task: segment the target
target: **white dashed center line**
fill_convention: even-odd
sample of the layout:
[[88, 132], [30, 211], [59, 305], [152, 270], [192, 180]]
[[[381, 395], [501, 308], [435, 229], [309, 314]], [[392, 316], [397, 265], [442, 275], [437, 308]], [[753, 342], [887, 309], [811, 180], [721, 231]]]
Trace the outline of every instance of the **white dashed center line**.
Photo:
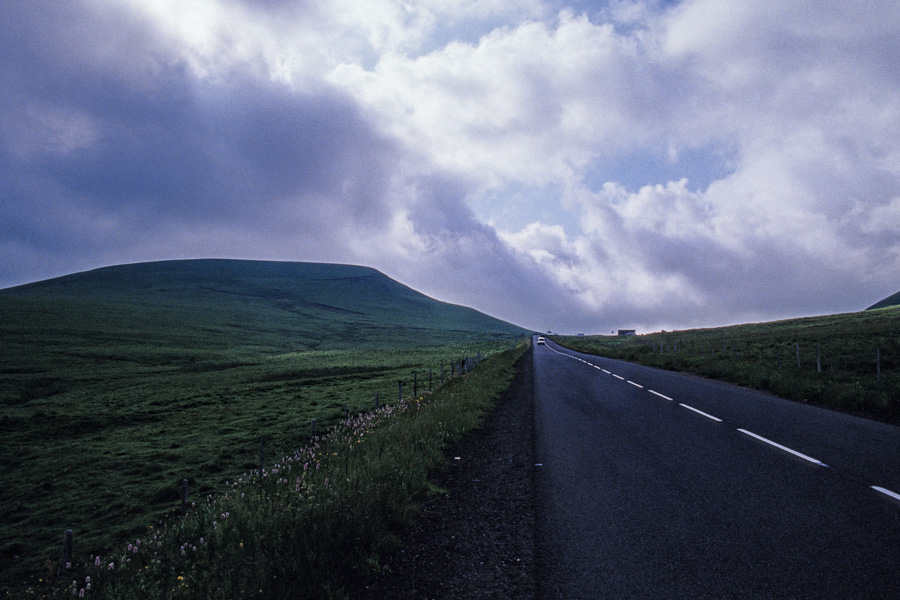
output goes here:
[[[738, 428], [737, 431], [771, 446], [779, 449], [818, 466], [829, 468], [828, 465], [818, 460], [768, 439], [747, 430]], [[577, 357], [566, 354], [550, 348], [553, 352], [576, 360], [632, 385], [641, 389], [645, 389], [643, 385], [634, 382], [599, 366]], [[686, 404], [678, 403], [682, 407], [716, 422], [723, 422], [719, 418]], [[900, 501], [900, 494], [882, 487], [871, 485], [870, 489], [874, 490], [895, 500]], [[646, 389], [649, 393], [668, 401], [674, 401], [673, 398], [651, 389]], [[540, 467], [542, 463], [536, 463], [535, 467]]]
[[892, 498], [896, 500], [900, 501], [900, 494], [896, 493], [884, 488], [877, 486], [871, 486], [871, 489], [875, 490]]
[[722, 420], [714, 416], [693, 407], [679, 402], [679, 405], [685, 408], [703, 416], [717, 422], [721, 422]]
[[750, 436], [758, 440], [787, 452], [814, 464], [824, 467], [829, 467], [825, 463], [782, 445], [746, 430], [742, 429], [736, 429], [740, 432]]

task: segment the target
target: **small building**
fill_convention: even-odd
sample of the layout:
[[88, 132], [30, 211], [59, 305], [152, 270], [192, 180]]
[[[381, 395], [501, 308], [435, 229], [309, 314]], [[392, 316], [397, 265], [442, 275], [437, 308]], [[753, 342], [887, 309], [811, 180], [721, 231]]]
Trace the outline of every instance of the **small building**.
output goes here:
[[618, 335], [621, 336], [635, 336], [636, 334], [636, 330], [619, 329], [618, 331]]

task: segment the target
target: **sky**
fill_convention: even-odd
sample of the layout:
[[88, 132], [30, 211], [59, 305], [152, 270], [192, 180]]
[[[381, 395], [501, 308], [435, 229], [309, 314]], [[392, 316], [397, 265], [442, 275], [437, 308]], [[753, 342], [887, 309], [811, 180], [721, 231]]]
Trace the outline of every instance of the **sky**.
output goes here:
[[538, 331], [606, 333], [619, 329], [681, 329], [861, 310], [900, 289], [900, 37], [900, 4], [894, 0], [608, 0], [4, 0], [0, 5], [0, 288], [114, 264], [170, 259], [214, 257], [363, 264], [440, 300], [463, 304]]

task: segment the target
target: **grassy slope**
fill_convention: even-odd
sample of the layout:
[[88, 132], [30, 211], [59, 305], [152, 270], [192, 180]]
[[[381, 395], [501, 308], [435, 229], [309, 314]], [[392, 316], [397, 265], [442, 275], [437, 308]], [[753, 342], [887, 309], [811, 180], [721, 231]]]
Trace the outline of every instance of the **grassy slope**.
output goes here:
[[310, 419], [316, 418], [321, 429], [337, 422], [346, 405], [355, 411], [371, 408], [376, 392], [385, 400], [396, 400], [398, 379], [410, 390], [413, 370], [423, 386], [430, 367], [438, 379], [440, 366], [467, 355], [507, 347], [523, 330], [466, 308], [436, 302], [368, 268], [350, 266], [213, 260], [154, 263], [108, 268], [0, 292], [0, 488], [0, 558], [5, 566], [0, 587], [19, 584], [24, 576], [41, 572], [45, 560], [56, 561], [63, 528], [74, 528], [80, 549], [98, 551], [143, 529], [151, 519], [177, 507], [180, 479], [191, 479], [195, 497], [218, 489], [224, 479], [257, 465], [262, 437], [271, 461], [308, 440]]
[[[630, 338], [589, 337], [585, 338], [559, 338], [559, 342], [574, 349], [638, 362], [667, 369], [688, 372], [770, 392], [786, 398], [857, 413], [894, 423], [900, 423], [900, 306], [852, 313], [719, 328], [658, 333]], [[881, 354], [881, 378], [877, 377], [877, 354]], [[800, 349], [800, 368], [797, 364], [798, 344]]]
[[285, 458], [261, 475], [257, 472], [240, 477], [226, 494], [199, 500], [184, 518], [169, 519], [164, 527], [151, 528], [133, 542], [138, 550], [123, 545], [102, 557], [97, 567], [89, 559], [69, 571], [56, 597], [67, 597], [90, 580], [95, 588], [86, 596], [119, 600], [154, 598], [188, 599], [279, 598], [344, 598], [346, 586], [361, 574], [379, 568], [380, 555], [398, 544], [397, 536], [419, 512], [417, 501], [426, 494], [443, 493], [428, 480], [446, 462], [444, 452], [479, 423], [511, 380], [527, 346], [521, 345], [494, 355], [464, 376], [453, 378], [433, 393], [404, 398], [403, 402], [358, 416], [336, 428], [327, 436]]
[[900, 305], [900, 292], [898, 292], [882, 300], [868, 308], [867, 310], [870, 310]]
[[416, 333], [457, 342], [461, 333], [523, 333], [522, 329], [465, 307], [435, 301], [369, 268], [346, 265], [220, 260], [194, 260], [136, 264], [105, 268], [1, 291], [0, 297], [54, 301], [53, 310], [65, 301], [77, 314], [77, 321], [95, 330], [78, 332], [104, 337], [109, 327], [125, 327], [137, 339], [162, 327], [168, 337], [172, 325], [190, 325], [199, 339], [180, 338], [177, 342], [196, 341], [219, 348], [226, 346], [241, 349], [323, 349], [365, 345], [408, 344]]

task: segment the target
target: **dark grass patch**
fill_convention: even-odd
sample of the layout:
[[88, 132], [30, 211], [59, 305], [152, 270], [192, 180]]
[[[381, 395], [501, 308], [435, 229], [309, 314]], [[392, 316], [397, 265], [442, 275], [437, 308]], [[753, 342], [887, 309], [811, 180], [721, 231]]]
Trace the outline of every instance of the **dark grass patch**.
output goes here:
[[576, 350], [626, 360], [660, 368], [691, 373], [765, 391], [788, 399], [815, 404], [900, 425], [900, 306], [857, 313], [719, 328], [657, 333], [627, 338], [590, 336], [585, 338], [553, 338], [563, 345]]
[[[286, 456], [264, 472], [247, 472], [223, 494], [199, 498], [185, 519], [173, 513], [156, 528], [133, 533], [132, 543], [104, 553], [101, 568], [80, 562], [56, 591], [62, 597], [71, 595], [70, 580], [82, 581], [89, 575], [93, 583], [92, 598], [162, 597], [247, 598], [341, 598], [352, 581], [378, 564], [378, 559], [396, 545], [399, 532], [410, 525], [421, 512], [419, 501], [438, 491], [428, 478], [444, 465], [444, 450], [478, 425], [514, 375], [514, 364], [524, 348], [493, 357], [469, 375], [450, 380], [433, 395], [406, 397], [403, 403], [355, 417], [317, 443]], [[106, 568], [108, 560], [115, 564], [114, 570]]]

